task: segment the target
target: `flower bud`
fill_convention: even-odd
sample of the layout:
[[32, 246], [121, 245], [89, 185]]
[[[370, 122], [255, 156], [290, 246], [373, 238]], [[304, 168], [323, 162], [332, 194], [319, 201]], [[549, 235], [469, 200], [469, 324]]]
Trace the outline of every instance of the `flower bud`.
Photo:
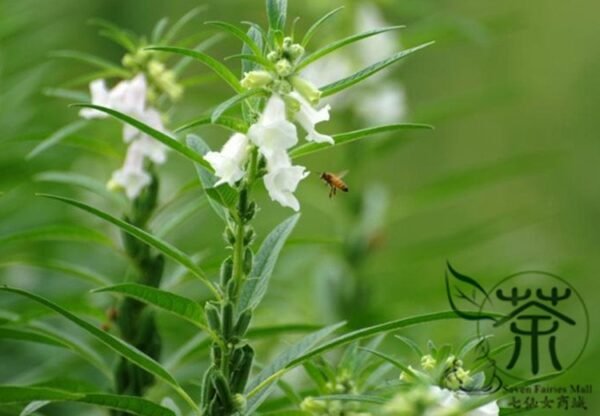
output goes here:
[[285, 37], [283, 41], [283, 47], [284, 49], [288, 49], [292, 44], [293, 43], [293, 39], [292, 38], [288, 36], [289, 37]]
[[300, 406], [301, 410], [308, 412], [315, 413], [319, 414], [320, 413], [327, 411], [327, 403], [322, 400], [313, 399], [315, 398], [309, 396], [305, 398], [302, 402]]
[[241, 82], [242, 87], [247, 89], [251, 89], [265, 87], [273, 81], [273, 76], [269, 72], [262, 70], [257, 70], [255, 71], [246, 72]]
[[430, 370], [434, 368], [437, 364], [437, 362], [431, 355], [427, 354], [428, 355], [424, 355], [421, 359], [421, 367], [425, 370]]
[[269, 61], [274, 62], [278, 61], [280, 56], [278, 52], [274, 51], [272, 51], [267, 54], [267, 58]]
[[277, 74], [282, 77], [287, 77], [292, 74], [293, 68], [291, 63], [286, 59], [280, 59], [280, 60], [276, 62], [275, 67]]
[[272, 88], [273, 92], [274, 92], [282, 96], [286, 96], [287, 94], [291, 93], [293, 89], [291, 84], [288, 81], [284, 80], [275, 80], [273, 83]]
[[246, 409], [247, 403], [246, 398], [241, 394], [238, 393], [233, 396], [234, 409], [241, 413]]
[[294, 61], [298, 59], [304, 55], [305, 51], [305, 49], [299, 44], [294, 44], [292, 45], [291, 45], [288, 51], [288, 52], [290, 56]]
[[310, 82], [304, 79], [299, 76], [294, 76], [290, 80], [295, 90], [307, 99], [312, 105], [316, 105], [320, 101], [321, 95], [321, 91], [317, 88]]

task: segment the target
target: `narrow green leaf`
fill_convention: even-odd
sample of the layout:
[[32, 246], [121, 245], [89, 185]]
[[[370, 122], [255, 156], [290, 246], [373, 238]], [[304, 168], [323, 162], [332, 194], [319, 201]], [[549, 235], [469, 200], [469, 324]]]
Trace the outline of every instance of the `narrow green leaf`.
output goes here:
[[408, 346], [415, 354], [419, 360], [422, 356], [426, 355], [424, 353], [415, 341], [414, 341], [409, 338], [398, 335], [393, 336]]
[[81, 130], [88, 125], [88, 120], [78, 120], [63, 127], [55, 132], [45, 139], [40, 142], [36, 147], [27, 154], [26, 159], [30, 160], [45, 151], [61, 142], [65, 138]]
[[187, 268], [202, 281], [216, 294], [219, 294], [214, 286], [207, 278], [201, 268], [194, 263], [190, 257], [180, 250], [172, 245], [156, 237], [144, 230], [100, 210], [78, 201], [72, 199], [54, 195], [46, 194], [36, 194], [39, 196], [63, 202], [81, 209], [90, 213], [116, 226], [136, 238], [153, 247], [168, 257]]
[[[257, 45], [258, 49], [262, 52], [264, 44], [263, 41], [262, 29], [255, 24], [251, 24], [251, 25], [247, 32], [247, 36]], [[242, 59], [242, 75], [246, 73], [256, 69], [257, 67], [254, 61], [249, 59]], [[242, 55], [250, 55], [252, 49], [248, 45], [244, 43], [241, 50]]]
[[213, 112], [211, 117], [211, 121], [214, 125], [218, 121], [222, 114], [231, 108], [249, 98], [250, 97], [260, 94], [265, 94], [265, 90], [258, 88], [245, 91], [244, 92], [234, 96], [222, 103], [217, 106]]
[[0, 386], [0, 403], [4, 404], [37, 401], [43, 400], [56, 401], [75, 401], [83, 397], [83, 394], [77, 393], [71, 393], [50, 388], [42, 387], [5, 386]]
[[72, 51], [67, 50], [63, 51], [59, 51], [51, 52], [48, 56], [55, 58], [60, 58], [77, 60], [102, 69], [107, 69], [118, 73], [124, 78], [129, 78], [131, 74], [126, 70], [115, 64], [111, 62], [91, 54], [86, 53], [77, 51]]
[[150, 46], [145, 49], [163, 52], [174, 53], [190, 57], [203, 63], [211, 69], [233, 88], [238, 93], [243, 91], [238, 78], [224, 65], [217, 60], [206, 54], [197, 50], [183, 48], [160, 46]]
[[[231, 55], [225, 58], [226, 61], [231, 59], [238, 58], [245, 62], [252, 62], [261, 66], [265, 68], [273, 68], [273, 63], [261, 56], [251, 54], [243, 53]], [[258, 68], [255, 64], [253, 68]]]
[[285, 26], [287, 14], [287, 0], [266, 0], [267, 15], [269, 24], [269, 29], [275, 31], [283, 31]]
[[307, 47], [306, 46], [323, 23], [343, 9], [344, 9], [344, 5], [331, 11], [322, 17], [313, 24], [308, 30], [304, 36], [301, 43], [303, 47]]
[[[225, 184], [214, 189], [214, 185], [217, 181], [217, 179], [211, 172], [206, 170], [203, 166], [196, 165], [196, 169], [201, 183], [208, 197], [208, 201], [213, 209], [222, 220], [227, 221], [227, 211], [226, 207], [230, 205], [228, 201], [232, 201], [237, 200], [237, 191]], [[188, 146], [202, 156], [211, 150], [206, 143], [198, 136], [194, 135], [188, 135], [187, 140]]]
[[33, 178], [36, 181], [50, 182], [66, 184], [74, 186], [78, 186], [90, 191], [104, 198], [112, 201], [122, 207], [126, 207], [127, 201], [123, 195], [121, 194], [109, 191], [104, 183], [97, 180], [91, 177], [74, 172], [47, 171], [36, 174]]
[[175, 413], [171, 410], [167, 408], [140, 397], [102, 393], [88, 393], [76, 401], [118, 410], [137, 415], [146, 416], [175, 416]]
[[368, 338], [383, 333], [419, 324], [444, 320], [460, 318], [452, 311], [441, 312], [401, 319], [380, 324], [358, 330], [345, 334], [307, 352], [297, 356], [284, 367], [278, 371], [273, 373], [261, 383], [252, 389], [248, 394], [248, 398], [260, 393], [264, 387], [272, 383], [291, 369], [301, 364], [307, 360], [336, 348], [353, 342], [361, 339]]
[[283, 375], [287, 368], [300, 357], [304, 356], [309, 351], [316, 345], [331, 334], [346, 324], [344, 323], [339, 323], [326, 327], [308, 335], [290, 346], [274, 359], [255, 377], [250, 381], [246, 390], [248, 399], [248, 405], [244, 415], [251, 415], [260, 405], [267, 398], [275, 384], [276, 379]]
[[355, 402], [371, 403], [376, 404], [384, 404], [387, 400], [387, 399], [374, 396], [370, 395], [350, 394], [336, 394], [334, 395], [329, 395], [317, 396], [313, 398], [316, 400], [323, 400], [327, 401], [331, 400]]
[[300, 157], [337, 146], [350, 143], [373, 135], [401, 130], [412, 130], [433, 129], [433, 126], [425, 124], [411, 123], [401, 123], [367, 128], [344, 133], [339, 133], [332, 136], [335, 142], [334, 146], [326, 143], [306, 143], [295, 148], [290, 151], [290, 155], [292, 158], [296, 158]]
[[46, 88], [42, 91], [44, 95], [50, 97], [66, 99], [72, 101], [86, 102], [91, 100], [90, 94], [86, 92], [64, 88]]
[[48, 387], [28, 386], [0, 386], [0, 403], [6, 404], [11, 403], [19, 403], [35, 401], [57, 401], [80, 402], [123, 411], [137, 415], [148, 416], [175, 416], [174, 412], [164, 407], [142, 398], [133, 396], [99, 393], [91, 393], [71, 392]]
[[90, 24], [97, 26], [103, 29], [99, 33], [100, 35], [112, 40], [119, 45], [131, 52], [135, 52], [137, 49], [137, 44], [138, 42], [134, 35], [127, 31], [119, 27], [114, 24], [104, 20], [95, 18], [89, 21]]
[[168, 147], [193, 161], [206, 167], [207, 169], [212, 170], [211, 166], [204, 159], [187, 147], [172, 137], [151, 127], [144, 123], [118, 111], [105, 107], [89, 104], [74, 104], [73, 107], [92, 108], [104, 112], [128, 124], [149, 135], [164, 144]]
[[96, 293], [107, 292], [116, 293], [131, 297], [173, 314], [188, 321], [201, 328], [205, 328], [203, 309], [197, 302], [179, 295], [148, 286], [134, 283], [124, 283], [92, 290]]
[[360, 348], [362, 350], [377, 356], [377, 357], [381, 358], [409, 375], [416, 380], [420, 380], [420, 376], [412, 369], [408, 366], [405, 365], [399, 361], [388, 355], [373, 349], [365, 348]]
[[169, 23], [169, 19], [168, 17], [164, 17], [158, 21], [153, 30], [152, 33], [151, 37], [152, 43], [156, 43], [160, 42], [165, 31]]
[[334, 42], [306, 56], [299, 64], [297, 68], [299, 70], [305, 67], [323, 57], [343, 47], [361, 40], [383, 33], [404, 28], [406, 26], [392, 26], [388, 27], [371, 30], [353, 35], [343, 39]]
[[350, 76], [319, 88], [322, 92], [322, 97], [326, 97], [332, 95], [350, 87], [366, 79], [407, 56], [422, 49], [423, 49], [435, 43], [433, 42], [429, 42], [397, 53], [386, 59], [378, 62]]
[[93, 229], [78, 226], [66, 225], [51, 225], [25, 230], [20, 230], [13, 233], [0, 236], [0, 244], [5, 244], [19, 242], [48, 241], [64, 241], [83, 242], [98, 243], [109, 247], [113, 247], [112, 242], [103, 234]]
[[[241, 119], [234, 117], [225, 116], [221, 116], [216, 122], [217, 125], [224, 127], [234, 132], [246, 133], [248, 129], [248, 125]], [[213, 124], [211, 115], [206, 115], [196, 119], [188, 122], [174, 130], [175, 134], [176, 133], [196, 127], [200, 126]]]
[[276, 262], [287, 239], [293, 230], [299, 219], [300, 214], [294, 214], [280, 224], [267, 236], [255, 257], [253, 268], [242, 289], [239, 302], [239, 310], [242, 311], [248, 308], [255, 309], [262, 300], [267, 290], [270, 278], [273, 272]]
[[[197, 51], [204, 51], [208, 49], [215, 44], [222, 40], [224, 36], [221, 34], [216, 34], [198, 43], [192, 50]], [[179, 77], [185, 69], [194, 61], [193, 57], [183, 55], [180, 59], [173, 67], [173, 72]], [[217, 76], [218, 75], [214, 72], [206, 75], [213, 75]]]
[[[182, 389], [172, 375], [167, 372], [160, 364], [153, 359], [124, 341], [79, 318], [65, 309], [43, 297], [37, 295], [20, 289], [5, 287], [0, 287], [0, 291], [8, 292], [29, 298], [60, 314], [93, 336], [108, 347], [117, 353], [168, 384], [176, 390], [196, 411], [198, 409], [193, 400]], [[43, 397], [38, 396], [34, 396], [29, 392], [25, 391], [23, 396], [30, 395], [26, 401], [39, 400], [52, 400], [51, 394]], [[13, 391], [13, 397], [19, 393]], [[6, 395], [0, 394], [0, 397], [6, 397]]]
[[226, 22], [220, 21], [209, 21], [205, 23], [205, 24], [217, 27], [229, 33], [237, 38], [250, 48], [253, 54], [260, 57], [262, 55], [262, 51], [255, 41], [245, 32], [236, 26]]
[[161, 43], [168, 44], [178, 35], [181, 30], [197, 16], [202, 12], [206, 10], [207, 6], [205, 5], [194, 8], [185, 14], [174, 23], [163, 38]]
[[59, 347], [64, 347], [66, 346], [53, 337], [43, 334], [27, 330], [10, 328], [0, 327], [0, 338], [5, 339], [30, 342], [42, 344]]
[[101, 275], [94, 271], [83, 268], [82, 267], [58, 260], [56, 260], [49, 258], [26, 258], [22, 259], [16, 259], [4, 262], [0, 262], [0, 268], [5, 267], [20, 266], [40, 268], [60, 272], [75, 277], [87, 282], [103, 285], [108, 285], [112, 282], [106, 277]]

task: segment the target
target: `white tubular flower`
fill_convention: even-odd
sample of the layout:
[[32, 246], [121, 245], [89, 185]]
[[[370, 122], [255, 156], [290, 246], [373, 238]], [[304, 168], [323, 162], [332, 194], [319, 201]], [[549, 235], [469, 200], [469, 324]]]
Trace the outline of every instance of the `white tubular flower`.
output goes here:
[[[105, 107], [111, 106], [111, 103], [109, 95], [110, 93], [106, 86], [106, 82], [102, 79], [98, 79], [100, 80], [95, 80], [90, 83], [90, 91], [92, 103], [93, 104]], [[84, 108], [80, 110], [79, 115], [83, 118], [88, 119], [101, 118], [105, 118], [109, 116], [105, 113], [95, 109], [88, 108]]]
[[285, 151], [296, 144], [298, 140], [296, 126], [286, 119], [286, 108], [285, 103], [280, 96], [273, 94], [269, 100], [258, 122], [250, 127], [248, 134], [249, 139], [258, 146], [261, 153], [268, 159], [275, 153]]
[[238, 181], [242, 179], [244, 175], [244, 165], [248, 157], [249, 141], [247, 136], [240, 133], [236, 133], [227, 141], [220, 152], [216, 152], [212, 151], [207, 153], [204, 157], [211, 165], [215, 171], [215, 175], [220, 178], [215, 184], [215, 186], [226, 183], [232, 186]]
[[308, 134], [306, 138], [309, 141], [320, 143], [325, 143], [334, 144], [334, 141], [332, 137], [317, 132], [315, 126], [319, 123], [330, 119], [329, 111], [331, 106], [327, 105], [319, 110], [317, 110], [300, 94], [294, 91], [289, 95], [300, 103], [300, 110], [295, 115], [295, 119], [304, 129]]
[[[467, 400], [469, 396], [462, 392], [453, 392], [449, 390], [441, 388], [437, 386], [432, 386], [429, 390], [430, 394], [436, 398], [438, 405], [441, 409], [451, 409], [458, 408], [461, 401]], [[465, 416], [499, 416], [499, 408], [496, 401], [494, 401], [466, 413]]]
[[[126, 143], [130, 143], [133, 141], [139, 141], [143, 143], [142, 147], [145, 156], [147, 157], [155, 163], [160, 164], [164, 163], [166, 160], [167, 147], [162, 143], [158, 141], [134, 127], [126, 123], [123, 130], [123, 138]], [[157, 110], [151, 108], [138, 115], [140, 120], [151, 127], [163, 133], [167, 133], [162, 121], [160, 114]]]
[[133, 200], [138, 197], [144, 187], [150, 184], [151, 180], [151, 176], [144, 170], [144, 155], [143, 143], [140, 141], [135, 141], [129, 146], [124, 166], [120, 169], [114, 172], [108, 185], [109, 189], [115, 189], [120, 188], [125, 190], [127, 197]]
[[294, 194], [300, 181], [309, 175], [302, 166], [292, 166], [291, 161], [285, 151], [275, 153], [267, 162], [268, 173], [264, 177], [264, 183], [269, 195], [271, 199], [279, 203], [285, 207], [289, 207], [296, 211], [300, 210], [300, 204]]
[[118, 84], [110, 91], [109, 95], [110, 107], [121, 112], [135, 117], [138, 116], [144, 112], [146, 99], [147, 85], [145, 76], [143, 74], [139, 74], [131, 80], [123, 81]]

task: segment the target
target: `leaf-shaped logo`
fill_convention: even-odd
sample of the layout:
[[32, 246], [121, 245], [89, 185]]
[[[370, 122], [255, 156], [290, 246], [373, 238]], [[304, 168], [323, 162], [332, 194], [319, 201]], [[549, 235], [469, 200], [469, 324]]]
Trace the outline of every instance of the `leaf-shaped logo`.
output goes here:
[[461, 317], [468, 320], [481, 320], [486, 319], [495, 320], [490, 315], [483, 313], [482, 308], [485, 301], [489, 298], [488, 294], [482, 286], [474, 279], [460, 273], [453, 268], [448, 261], [446, 273], [446, 289], [449, 302], [453, 310]]

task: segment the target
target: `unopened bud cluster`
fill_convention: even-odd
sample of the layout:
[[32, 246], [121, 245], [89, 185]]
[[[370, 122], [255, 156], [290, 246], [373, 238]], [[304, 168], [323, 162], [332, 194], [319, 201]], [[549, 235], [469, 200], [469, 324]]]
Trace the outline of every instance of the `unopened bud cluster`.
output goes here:
[[134, 52], [126, 54], [122, 59], [122, 63], [124, 67], [131, 70], [135, 73], [143, 72], [146, 76], [149, 84], [147, 92], [147, 98], [150, 103], [155, 102], [161, 94], [165, 94], [173, 101], [180, 99], [183, 93], [183, 87], [177, 82], [175, 73], [167, 68], [162, 62], [155, 58], [155, 54], [151, 51], [140, 48]]
[[[304, 399], [300, 406], [302, 411], [311, 413], [316, 416], [339, 416], [343, 415], [354, 416], [370, 416], [370, 413], [364, 413], [358, 412], [358, 408], [357, 403], [334, 400], [321, 400], [309, 396]], [[332, 380], [324, 384], [325, 395], [356, 395], [359, 393], [355, 382], [347, 371], [344, 371]]]

